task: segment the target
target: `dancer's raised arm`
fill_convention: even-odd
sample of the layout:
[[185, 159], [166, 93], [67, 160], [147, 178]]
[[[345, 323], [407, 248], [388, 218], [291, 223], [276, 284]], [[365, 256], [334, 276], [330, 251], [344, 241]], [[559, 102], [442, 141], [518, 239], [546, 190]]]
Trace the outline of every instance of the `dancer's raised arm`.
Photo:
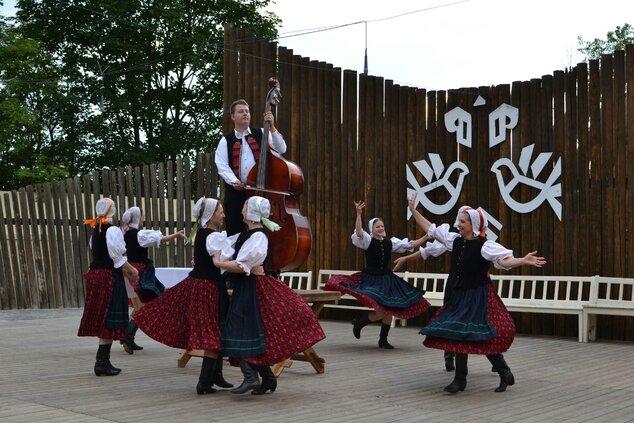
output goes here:
[[358, 238], [362, 239], [363, 237], [363, 229], [361, 217], [362, 213], [362, 211], [365, 206], [366, 205], [364, 201], [353, 201], [356, 210], [356, 214], [355, 231]]
[[416, 204], [417, 192], [414, 192], [408, 199], [408, 207], [412, 214], [417, 224], [422, 228], [425, 233], [427, 233], [431, 224], [421, 213], [416, 210]]

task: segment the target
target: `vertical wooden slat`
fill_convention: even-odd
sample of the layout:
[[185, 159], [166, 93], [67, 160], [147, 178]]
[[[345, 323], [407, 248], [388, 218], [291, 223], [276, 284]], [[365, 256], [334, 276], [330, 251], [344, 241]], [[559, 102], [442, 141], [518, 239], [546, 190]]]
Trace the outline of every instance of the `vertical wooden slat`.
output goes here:
[[602, 270], [601, 275], [608, 276], [615, 276], [614, 271], [615, 254], [614, 245], [615, 221], [616, 212], [615, 208], [614, 175], [614, 151], [613, 104], [613, 61], [611, 55], [602, 55], [600, 63], [600, 87], [601, 95], [600, 99], [601, 123], [602, 166], [603, 202], [604, 206], [602, 208], [603, 233], [607, 235], [602, 256]]
[[[167, 231], [166, 224], [166, 214], [165, 191], [165, 175], [163, 163], [158, 163], [158, 179], [157, 183], [158, 189], [158, 196], [159, 226], [154, 228], [165, 234], [172, 233]], [[173, 246], [169, 246], [169, 248], [160, 248], [157, 254], [157, 267], [167, 267], [167, 253], [169, 249], [173, 248]]]
[[20, 191], [12, 191], [12, 198], [13, 212], [15, 224], [15, 233], [17, 252], [16, 256], [19, 270], [20, 270], [20, 277], [18, 280], [18, 286], [16, 286], [16, 291], [18, 294], [18, 300], [19, 308], [29, 308], [31, 300], [29, 289], [29, 283], [30, 281], [27, 260], [25, 253], [25, 243], [24, 218], [20, 210], [20, 197], [23, 193], [23, 189]]
[[33, 304], [33, 308], [50, 308], [49, 299], [47, 294], [46, 285], [45, 260], [44, 243], [42, 242], [40, 228], [42, 227], [41, 220], [41, 216], [37, 217], [36, 200], [33, 186], [26, 186], [26, 195], [28, 207], [29, 221], [31, 228], [31, 236], [33, 248], [32, 253], [34, 268], [33, 296], [35, 300]]
[[343, 217], [340, 231], [339, 254], [343, 256], [341, 265], [343, 269], [354, 269], [356, 265], [356, 254], [346, 254], [351, 249], [350, 241], [347, 235], [353, 232], [355, 215], [352, 201], [361, 199], [357, 196], [356, 179], [357, 163], [362, 158], [357, 154], [357, 73], [346, 69], [343, 76], [343, 135], [343, 142], [340, 154], [342, 166], [342, 198], [340, 204], [341, 213]]
[[2, 309], [13, 309], [17, 308], [17, 304], [15, 292], [15, 274], [12, 268], [12, 256], [15, 249], [10, 241], [10, 235], [13, 231], [14, 224], [11, 221], [11, 209], [7, 207], [8, 203], [9, 194], [0, 194], [0, 257], [3, 271], [0, 277], [0, 297], [2, 300]]
[[84, 215], [82, 196], [79, 177], [72, 178], [72, 191], [74, 194], [74, 207], [71, 208], [71, 220], [74, 227], [72, 235], [73, 244], [76, 250], [76, 280], [78, 303], [80, 305], [84, 304], [85, 292], [83, 280], [83, 275], [88, 269], [87, 263], [91, 260], [87, 256], [87, 250], [83, 242], [83, 233], [85, 226], [80, 217]]
[[[631, 117], [634, 116], [634, 45], [630, 44], [626, 48], [625, 76], [626, 88], [628, 94], [626, 100], [626, 114], [629, 118], [625, 121], [625, 162], [629, 164], [626, 168], [626, 188], [624, 216], [628, 232], [630, 234], [634, 232], [634, 166], [630, 165], [634, 162], [634, 119]], [[625, 238], [626, 260], [625, 277], [634, 277], [634, 237], [630, 236]], [[633, 327], [634, 323], [628, 327]], [[630, 334], [634, 333], [631, 329]]]
[[[176, 164], [176, 184], [177, 182], [176, 191], [176, 228], [184, 228], [184, 178], [185, 176], [183, 168], [183, 159], [178, 157]], [[182, 244], [180, 242], [177, 246], [177, 251], [175, 265], [178, 266], [182, 263], [185, 264], [185, 251]], [[190, 216], [185, 217], [190, 220]]]
[[612, 95], [613, 100], [612, 121], [613, 142], [614, 172], [614, 211], [613, 215], [614, 223], [613, 241], [614, 245], [613, 270], [615, 276], [625, 274], [626, 260], [626, 251], [625, 247], [628, 222], [625, 219], [626, 202], [625, 197], [627, 190], [626, 168], [628, 165], [626, 161], [626, 127], [627, 117], [626, 113], [625, 54], [623, 50], [614, 51]]
[[[174, 180], [175, 182], [174, 167], [172, 161], [167, 161], [167, 227], [168, 233], [174, 233], [175, 219], [174, 206], [175, 202], [174, 191]], [[177, 254], [177, 247], [170, 250], [168, 261], [165, 265], [171, 267], [176, 266], [175, 258]], [[181, 225], [178, 229], [182, 229]], [[187, 233], [188, 237], [189, 233]]]
[[59, 248], [57, 226], [55, 216], [55, 202], [53, 194], [53, 189], [51, 184], [45, 184], [43, 191], [47, 221], [46, 229], [50, 254], [51, 258], [53, 283], [53, 289], [56, 308], [64, 307], [66, 303], [64, 301], [62, 291], [63, 275], [60, 259], [61, 252]]
[[[601, 123], [601, 111], [600, 104], [601, 100], [599, 63], [595, 60], [589, 60], [589, 142], [591, 174], [588, 199], [589, 198], [590, 204], [597, 205], [602, 204], [603, 196], [602, 175], [603, 177], [602, 154]], [[589, 230], [590, 234], [604, 233], [602, 212], [603, 206], [599, 207], [590, 207], [588, 216]], [[594, 250], [588, 258], [590, 265], [590, 274], [595, 275], [602, 275], [602, 258], [604, 254], [604, 247], [603, 243], [599, 242], [594, 245]]]
[[57, 232], [63, 243], [63, 257], [60, 257], [65, 268], [66, 276], [67, 297], [69, 306], [77, 308], [79, 300], [77, 290], [77, 280], [81, 280], [81, 275], [76, 276], [74, 263], [77, 250], [73, 246], [70, 233], [68, 203], [69, 197], [63, 180], [55, 184], [55, 188], [58, 196], [59, 204], [59, 209], [58, 219], [56, 219], [57, 224], [61, 229], [61, 233]]
[[[185, 156], [183, 161], [184, 179], [184, 215], [183, 217], [185, 226], [184, 226], [186, 233], [190, 232], [192, 228], [192, 204], [191, 181], [191, 168], [189, 158], [188, 156]], [[192, 255], [192, 249], [188, 247], [185, 251], [185, 263], [191, 263]]]

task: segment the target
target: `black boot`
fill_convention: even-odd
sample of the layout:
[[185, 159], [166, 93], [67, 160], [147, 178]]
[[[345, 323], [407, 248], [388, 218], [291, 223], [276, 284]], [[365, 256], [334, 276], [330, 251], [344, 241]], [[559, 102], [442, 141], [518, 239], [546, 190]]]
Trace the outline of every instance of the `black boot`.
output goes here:
[[221, 357], [219, 357], [212, 378], [212, 384], [217, 386], [221, 388], [231, 388], [235, 386], [224, 379], [222, 370], [223, 366], [223, 361]]
[[258, 366], [257, 370], [259, 374], [262, 378], [262, 382], [260, 387], [252, 390], [252, 395], [260, 395], [265, 394], [270, 389], [271, 393], [275, 392], [277, 385], [277, 380], [272, 371], [270, 366]]
[[213, 358], [204, 356], [202, 364], [198, 383], [196, 387], [197, 394], [200, 395], [214, 393], [217, 391], [212, 386], [212, 379], [218, 359]]
[[360, 339], [360, 337], [361, 329], [371, 323], [370, 319], [369, 321], [368, 313], [366, 312], [354, 318], [352, 322], [353, 324], [353, 334], [355, 338]]
[[514, 376], [506, 362], [502, 354], [494, 354], [492, 355], [487, 355], [487, 359], [491, 362], [494, 370], [499, 374], [500, 378], [500, 382], [499, 386], [495, 390], [495, 392], [505, 392], [508, 386], [515, 384]]
[[468, 354], [455, 353], [455, 373], [454, 380], [449, 385], [444, 388], [445, 391], [451, 393], [457, 393], [458, 391], [462, 391], [466, 388], [468, 371], [467, 364]]
[[119, 342], [123, 345], [125, 351], [129, 354], [133, 354], [135, 350], [136, 351], [143, 350], [143, 348], [135, 343], [135, 335], [138, 329], [138, 327], [135, 322], [135, 321], [131, 319], [128, 326], [127, 333], [127, 337]]
[[244, 376], [244, 379], [240, 386], [231, 390], [230, 393], [240, 394], [245, 393], [250, 390], [260, 388], [260, 384], [257, 372], [250, 364], [243, 360], [240, 360], [240, 368]]
[[454, 371], [455, 369], [454, 362], [454, 358], [455, 354], [452, 352], [448, 351], [444, 351], [444, 355], [445, 365], [446, 371]]
[[112, 343], [108, 344], [101, 344], [99, 345], [96, 357], [96, 362], [94, 368], [94, 372], [96, 376], [113, 376], [119, 374], [122, 370], [113, 367], [109, 360], [111, 347]]
[[378, 344], [379, 348], [388, 349], [394, 349], [394, 347], [387, 341], [387, 337], [390, 329], [391, 328], [390, 324], [387, 324], [383, 323], [381, 327], [380, 336]]

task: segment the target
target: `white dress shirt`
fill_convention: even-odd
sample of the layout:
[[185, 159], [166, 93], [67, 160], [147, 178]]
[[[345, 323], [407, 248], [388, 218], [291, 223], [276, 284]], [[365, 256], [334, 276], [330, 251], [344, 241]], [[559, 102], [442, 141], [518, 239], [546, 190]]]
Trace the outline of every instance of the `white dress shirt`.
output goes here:
[[[226, 138], [223, 136], [218, 145], [215, 154], [215, 162], [220, 176], [231, 186], [239, 180], [243, 183], [246, 183], [248, 174], [256, 162], [250, 147], [246, 139], [246, 135], [252, 134], [248, 128], [243, 134], [234, 129], [235, 137], [242, 140], [240, 156], [240, 179], [236, 177], [229, 161], [227, 142]], [[270, 133], [269, 142], [274, 154], [277, 153], [281, 155], [285, 153], [287, 148], [283, 135], [278, 131]]]

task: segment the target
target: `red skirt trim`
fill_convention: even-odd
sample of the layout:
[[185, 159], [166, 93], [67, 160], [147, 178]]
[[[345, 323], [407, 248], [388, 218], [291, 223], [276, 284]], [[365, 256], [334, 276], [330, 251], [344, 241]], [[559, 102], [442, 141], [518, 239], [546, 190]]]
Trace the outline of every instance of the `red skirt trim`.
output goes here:
[[371, 308], [380, 313], [393, 316], [402, 319], [408, 319], [413, 318], [422, 314], [430, 307], [430, 303], [423, 297], [415, 304], [407, 308], [399, 308], [385, 307], [380, 304], [374, 299], [368, 296], [364, 295], [345, 286], [341, 283], [357, 286], [361, 284], [362, 278], [362, 272], [358, 272], [351, 275], [334, 275], [330, 277], [324, 287], [324, 290], [333, 291], [338, 291], [344, 294], [349, 294], [355, 298], [365, 307]]
[[117, 340], [124, 339], [127, 335], [127, 328], [123, 328], [111, 329], [106, 327], [105, 323], [110, 304], [114, 279], [112, 269], [94, 269], [87, 272], [83, 275], [86, 285], [86, 298], [83, 313], [78, 332], [78, 336], [93, 336], [103, 339], [108, 339]]
[[190, 276], [174, 287], [165, 290], [163, 294], [133, 313], [132, 317], [140, 328], [153, 339], [170, 347], [189, 350], [201, 349], [219, 353], [221, 349], [221, 331], [219, 322], [218, 299], [218, 289], [215, 281], [211, 280], [194, 278]]
[[[500, 353], [507, 351], [513, 342], [516, 331], [514, 323], [510, 314], [493, 288], [489, 283], [488, 290], [487, 319], [496, 331], [497, 335], [495, 338], [485, 341], [458, 341], [445, 339], [431, 336], [427, 336], [423, 343], [426, 347], [464, 354], [481, 354], [486, 355]], [[435, 315], [430, 322], [440, 314], [444, 307], [443, 305]]]

